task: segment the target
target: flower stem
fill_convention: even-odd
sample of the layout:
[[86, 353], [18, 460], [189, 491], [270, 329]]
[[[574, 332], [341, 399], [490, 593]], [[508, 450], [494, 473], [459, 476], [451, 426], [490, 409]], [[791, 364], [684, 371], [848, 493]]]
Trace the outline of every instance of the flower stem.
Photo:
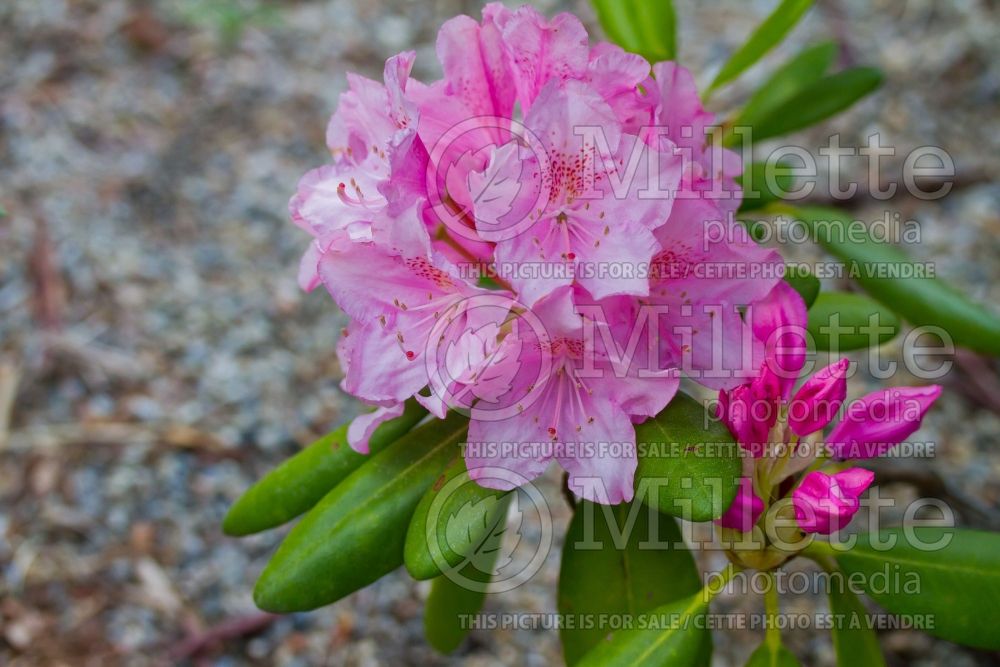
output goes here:
[[765, 640], [768, 645], [776, 650], [781, 644], [781, 636], [778, 624], [778, 617], [780, 613], [780, 609], [777, 585], [777, 580], [773, 572], [768, 572], [768, 584], [765, 591], [766, 634]]
[[699, 594], [705, 606], [707, 606], [715, 596], [724, 590], [727, 584], [740, 569], [735, 563], [729, 563], [721, 572], [716, 575], [717, 579], [710, 580], [703, 588]]

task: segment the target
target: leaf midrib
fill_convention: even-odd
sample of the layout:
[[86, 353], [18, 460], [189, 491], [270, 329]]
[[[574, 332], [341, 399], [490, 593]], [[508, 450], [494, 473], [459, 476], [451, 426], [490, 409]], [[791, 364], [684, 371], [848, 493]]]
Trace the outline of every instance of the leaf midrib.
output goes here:
[[[451, 445], [460, 436], [462, 431], [468, 428], [468, 423], [461, 423], [457, 428], [446, 436], [439, 445], [432, 447], [425, 453], [404, 468], [387, 483], [369, 497], [369, 502], [357, 505], [349, 511], [344, 514], [340, 520], [335, 522], [326, 533], [328, 537], [333, 534], [349, 519], [362, 509], [385, 495], [387, 491], [394, 489], [406, 474], [437, 453], [440, 449]], [[303, 561], [309, 560], [324, 543], [316, 539], [314, 548], [304, 550]], [[385, 449], [380, 455], [389, 450]]]

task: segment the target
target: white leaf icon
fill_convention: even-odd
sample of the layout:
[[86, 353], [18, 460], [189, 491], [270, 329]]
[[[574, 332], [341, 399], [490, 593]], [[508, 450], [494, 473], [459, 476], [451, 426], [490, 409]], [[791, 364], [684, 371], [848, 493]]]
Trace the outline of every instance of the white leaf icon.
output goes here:
[[[512, 555], [520, 540], [521, 513], [517, 507], [516, 494], [510, 494], [514, 506], [511, 516], [513, 520], [508, 522], [508, 502], [491, 495], [477, 501], [468, 501], [449, 517], [446, 529], [448, 547], [465, 558], [456, 569], [460, 569], [468, 563], [485, 574], [495, 576], [512, 561]], [[516, 540], [503, 540], [509, 530], [518, 536]]]
[[472, 197], [474, 217], [478, 225], [485, 225], [495, 227], [501, 223], [501, 219], [513, 210], [513, 204], [521, 189], [521, 178], [523, 167], [523, 162], [520, 156], [520, 144], [516, 141], [512, 141], [495, 149], [484, 171], [480, 172], [470, 172], [468, 176], [468, 187]]

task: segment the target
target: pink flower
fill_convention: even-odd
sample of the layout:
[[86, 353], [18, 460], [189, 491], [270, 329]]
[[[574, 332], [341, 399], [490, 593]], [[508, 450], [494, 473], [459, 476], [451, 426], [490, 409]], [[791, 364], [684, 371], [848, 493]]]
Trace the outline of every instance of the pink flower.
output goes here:
[[356, 75], [349, 75], [349, 88], [341, 97], [340, 105], [327, 130], [327, 142], [335, 162], [308, 172], [301, 180], [296, 193], [288, 204], [293, 222], [316, 238], [304, 257], [300, 268], [299, 285], [309, 291], [319, 284], [318, 264], [320, 256], [337, 238], [362, 242], [374, 239], [379, 220], [384, 228], [392, 225], [390, 219], [412, 204], [416, 195], [406, 184], [407, 176], [426, 161], [426, 152], [416, 142], [417, 107], [403, 97], [415, 54], [408, 52], [389, 59], [385, 67], [385, 86]]
[[[650, 291], [644, 302], [668, 309], [660, 318], [661, 341], [669, 358], [695, 381], [714, 389], [730, 389], [757, 375], [764, 352], [763, 343], [741, 315], [740, 307], [766, 298], [780, 281], [775, 271], [781, 260], [780, 255], [753, 242], [742, 225], [723, 215], [713, 203], [704, 199], [677, 199], [667, 222], [653, 233], [662, 248], [655, 257], [651, 269]], [[758, 270], [765, 276], [755, 279], [739, 278]], [[709, 224], [718, 231], [708, 232]]]
[[883, 455], [896, 445], [902, 442], [919, 429], [924, 415], [941, 393], [941, 386], [934, 385], [926, 387], [899, 387], [873, 392], [850, 404], [840, 423], [832, 430], [827, 439], [838, 458], [871, 458]]
[[[647, 172], [649, 148], [635, 137], [623, 133], [613, 110], [592, 87], [579, 81], [551, 82], [541, 90], [525, 120], [526, 127], [540, 139], [545, 151], [544, 159], [529, 151], [527, 155], [501, 148], [494, 151], [488, 168], [527, 175], [528, 186], [520, 190], [532, 197], [543, 192], [529, 230], [497, 243], [496, 256], [499, 261], [526, 265], [546, 263], [565, 267], [545, 277], [519, 276], [510, 281], [528, 307], [559, 287], [578, 282], [596, 298], [625, 294], [644, 296], [649, 293], [649, 280], [638, 271], [614, 279], [588, 267], [635, 266], [648, 265], [659, 248], [652, 231], [666, 222], [671, 206], [671, 199], [641, 198], [638, 193], [650, 186], [653, 177], [669, 192], [676, 188], [680, 175], [680, 159], [662, 155], [659, 175]], [[475, 206], [476, 225], [485, 235], [490, 225], [509, 210], [509, 203], [501, 197]], [[584, 127], [598, 128], [607, 145], [592, 141], [577, 132]], [[623, 166], [636, 159], [638, 171], [629, 178]], [[626, 192], [614, 191], [614, 179], [626, 180]], [[516, 167], [499, 161], [527, 161]]]
[[753, 337], [758, 345], [753, 352], [753, 361], [763, 357], [756, 377], [728, 391], [720, 391], [719, 416], [742, 446], [758, 458], [768, 454], [768, 445], [772, 444], [772, 432], [782, 411], [786, 407], [792, 388], [805, 359], [805, 341], [804, 337], [806, 314], [804, 302], [795, 290], [782, 281], [750, 306], [747, 313]]
[[807, 474], [793, 492], [792, 497], [796, 519], [800, 528], [807, 533], [829, 534], [839, 530], [848, 524], [860, 506], [859, 497], [874, 482], [874, 472], [859, 468], [853, 468], [831, 475], [818, 471]]
[[744, 477], [740, 479], [737, 495], [727, 511], [716, 521], [718, 525], [743, 532], [749, 532], [757, 522], [764, 509], [764, 502], [754, 494], [751, 478]]
[[789, 404], [788, 413], [789, 426], [797, 436], [806, 436], [822, 429], [831, 421], [840, 408], [846, 396], [846, 373], [850, 363], [847, 359], [842, 359], [813, 375], [798, 391]]
[[755, 337], [763, 343], [764, 361], [772, 373], [772, 379], [777, 383], [778, 395], [785, 400], [789, 397], [805, 361], [807, 348], [806, 332], [807, 311], [803, 298], [787, 283], [780, 280], [765, 297], [753, 303], [748, 315]]
[[[570, 473], [569, 487], [578, 495], [594, 502], [615, 504], [632, 499], [637, 456], [633, 418], [648, 418], [663, 409], [676, 392], [680, 380], [670, 369], [644, 378], [638, 373], [645, 360], [635, 359], [616, 369], [613, 354], [598, 341], [590, 348], [585, 341], [589, 327], [614, 327], [614, 323], [589, 322], [575, 312], [570, 288], [561, 288], [538, 303], [532, 312], [543, 322], [548, 337], [538, 345], [526, 345], [520, 360], [525, 371], [512, 389], [510, 396], [515, 415], [496, 419], [497, 406], [472, 411], [466, 460], [472, 479], [477, 479], [477, 469], [504, 468], [515, 471], [521, 479], [533, 479], [542, 473], [553, 458]], [[483, 478], [482, 483], [496, 486], [504, 481], [494, 478]], [[579, 301], [594, 303], [585, 293], [578, 293]], [[611, 309], [626, 305], [604, 303]], [[587, 353], [595, 355], [588, 361]]]
[[[775, 418], [758, 419], [746, 411], [749, 399], [788, 400], [773, 371], [740, 388], [759, 371], [764, 357], [784, 354], [758, 332], [800, 315], [780, 279], [779, 253], [758, 246], [732, 217], [742, 196], [733, 179], [743, 171], [739, 156], [707, 141], [703, 131], [715, 120], [702, 106], [691, 73], [670, 62], [654, 65], [609, 43], [591, 46], [581, 21], [566, 13], [548, 19], [530, 6], [514, 10], [489, 2], [480, 21], [460, 15], [441, 27], [436, 50], [445, 76], [429, 84], [410, 78], [415, 56], [405, 52], [386, 61], [381, 84], [353, 74], [326, 131], [331, 162], [304, 175], [289, 205], [292, 220], [312, 237], [298, 272], [304, 290], [322, 284], [350, 319], [337, 346], [345, 391], [378, 409], [357, 419], [349, 428], [350, 444], [363, 452], [371, 431], [412, 396], [439, 419], [454, 409], [470, 415], [469, 439], [494, 446], [466, 450], [469, 468], [501, 467], [530, 480], [554, 460], [570, 473], [570, 486], [582, 497], [609, 504], [631, 499], [637, 459], [634, 425], [659, 413], [677, 392], [680, 367], [706, 386], [733, 390], [727, 423], [747, 442], [765, 441]], [[519, 269], [484, 282], [467, 270], [481, 262]], [[746, 310], [755, 303], [762, 315], [759, 323]]]

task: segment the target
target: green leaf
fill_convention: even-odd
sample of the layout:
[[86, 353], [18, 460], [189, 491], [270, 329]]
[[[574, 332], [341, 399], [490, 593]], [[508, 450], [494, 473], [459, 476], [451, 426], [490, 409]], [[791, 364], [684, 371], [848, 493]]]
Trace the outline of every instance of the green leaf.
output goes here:
[[[805, 128], [834, 115], [847, 108], [876, 89], [882, 83], [883, 75], [878, 69], [870, 67], [856, 67], [823, 77], [806, 86], [776, 107], [754, 119], [739, 118], [735, 121], [734, 126], [750, 126], [752, 130], [752, 141], [757, 142], [769, 138], [783, 135]], [[726, 144], [730, 146], [739, 142], [739, 133], [729, 133], [726, 138]]]
[[660, 511], [691, 521], [706, 521], [720, 517], [735, 498], [741, 468], [738, 447], [728, 430], [719, 420], [709, 415], [701, 403], [679, 391], [667, 408], [654, 418], [636, 427], [636, 434], [639, 445], [639, 458], [635, 481], [637, 497]]
[[783, 194], [793, 191], [794, 181], [789, 163], [754, 162], [745, 170], [743, 175], [735, 179], [743, 189], [743, 198], [738, 212], [743, 213], [756, 210], [782, 199]]
[[708, 89], [709, 92], [732, 80], [756, 62], [776, 45], [781, 42], [788, 32], [795, 26], [812, 4], [812, 0], [783, 0], [754, 32], [743, 46], [736, 51], [723, 66]]
[[826, 42], [805, 49], [777, 70], [751, 97], [739, 114], [736, 124], [753, 126], [762, 119], [778, 111], [799, 92], [821, 78], [832, 64], [837, 52], [837, 45], [833, 42]]
[[786, 270], [784, 280], [797, 291], [804, 301], [807, 309], [812, 307], [816, 301], [821, 289], [821, 282], [807, 270], [804, 266], [791, 264], [786, 266]]
[[610, 614], [633, 618], [656, 607], [694, 595], [700, 588], [699, 575], [693, 557], [684, 545], [678, 526], [673, 518], [635, 502], [611, 506], [599, 505], [581, 500], [576, 506], [574, 516], [566, 535], [559, 578], [558, 610], [568, 621], [559, 628], [566, 664], [573, 665], [610, 633], [610, 628], [595, 621]]
[[744, 225], [751, 237], [758, 243], [765, 243], [766, 240], [770, 232], [769, 230], [769, 226], [765, 221], [761, 220], [742, 219], [738, 221]]
[[280, 613], [313, 609], [333, 602], [373, 582], [402, 564], [406, 527], [420, 499], [455, 453], [457, 444], [466, 437], [468, 419], [452, 413], [446, 420], [435, 420], [412, 431], [366, 462], [324, 497], [286, 537], [260, 576], [254, 591], [254, 600], [261, 609]]
[[[1000, 650], [1000, 637], [996, 625], [997, 601], [1000, 597], [1000, 533], [937, 527], [883, 529], [877, 534], [859, 535], [857, 543], [851, 548], [841, 551], [821, 542], [815, 546], [826, 555], [832, 555], [851, 580], [857, 579], [869, 596], [892, 613], [934, 621], [925, 631], [929, 634], [961, 644], [989, 650]], [[906, 530], [919, 541], [907, 540]]]
[[885, 667], [885, 663], [876, 634], [868, 625], [868, 613], [858, 598], [850, 589], [844, 579], [844, 586], [837, 585], [836, 579], [831, 579], [829, 594], [830, 609], [834, 619], [831, 631], [838, 667], [856, 667], [861, 664], [870, 667]]
[[[800, 667], [800, 663], [796, 657], [790, 651], [780, 644], [775, 645], [765, 641], [752, 653], [745, 667]], [[866, 663], [858, 663], [858, 665], [864, 665], [868, 667]]]
[[349, 446], [346, 439], [347, 425], [342, 426], [307, 447], [272, 470], [243, 494], [229, 510], [223, 521], [223, 530], [227, 535], [241, 536], [259, 532], [281, 525], [307, 511], [334, 487], [367, 460], [412, 429], [428, 412], [415, 401], [407, 401], [403, 415], [380, 426], [370, 438], [370, 455], [359, 454]]
[[706, 642], [710, 641], [711, 635], [704, 618], [698, 618], [706, 613], [708, 606], [706, 598], [701, 592], [692, 597], [669, 603], [641, 616], [634, 628], [615, 632], [606, 640], [602, 641], [577, 664], [582, 667], [660, 667], [667, 665], [674, 667], [683, 667], [699, 665], [704, 661]]
[[[437, 650], [443, 653], [450, 653], [458, 647], [471, 630], [471, 625], [463, 620], [476, 615], [482, 608], [486, 594], [484, 588], [465, 586], [445, 575], [434, 579], [431, 584], [431, 590], [424, 610], [424, 623], [425, 635], [431, 645]], [[469, 564], [461, 570], [462, 576], [487, 585], [490, 579], [488, 571], [493, 569], [494, 565], [488, 565], [484, 570]], [[498, 552], [492, 552], [494, 560]]]
[[672, 0], [592, 0], [599, 20], [610, 39], [628, 51], [640, 54], [652, 63], [675, 60], [677, 51], [676, 18]]
[[842, 352], [878, 346], [893, 338], [899, 331], [900, 322], [897, 316], [879, 303], [863, 295], [843, 292], [825, 292], [819, 294], [809, 311], [807, 328], [817, 350]]
[[430, 579], [441, 574], [444, 569], [459, 567], [466, 563], [475, 567], [495, 558], [500, 548], [507, 519], [510, 496], [509, 492], [485, 488], [470, 479], [463, 456], [457, 456], [442, 473], [420, 501], [413, 515], [406, 533], [404, 559], [408, 572], [418, 580]]
[[1000, 356], [1000, 316], [976, 303], [942, 280], [932, 276], [892, 277], [893, 272], [923, 268], [898, 249], [872, 240], [868, 235], [853, 235], [848, 232], [858, 231], [850, 224], [854, 221], [849, 215], [836, 209], [804, 207], [795, 209], [784, 208], [810, 227], [818, 243], [845, 265], [845, 274], [855, 280], [864, 290], [915, 326], [937, 326], [943, 328], [957, 345], [995, 356]]

